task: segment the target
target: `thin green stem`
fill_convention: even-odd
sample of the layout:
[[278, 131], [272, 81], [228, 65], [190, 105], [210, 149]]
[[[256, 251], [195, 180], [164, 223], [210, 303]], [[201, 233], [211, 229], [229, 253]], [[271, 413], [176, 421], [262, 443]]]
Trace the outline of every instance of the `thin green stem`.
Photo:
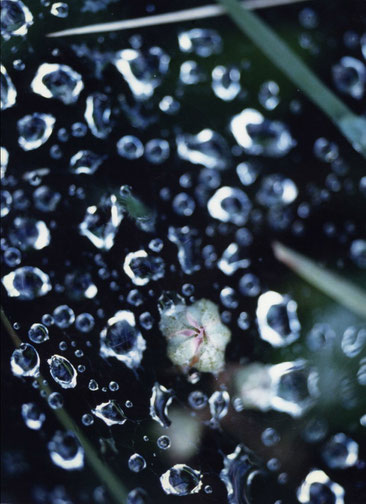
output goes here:
[[356, 115], [314, 74], [274, 31], [255, 14], [247, 9], [236, 0], [218, 0], [226, 10], [234, 22], [241, 30], [270, 60], [276, 66], [314, 103], [329, 117], [356, 150], [366, 157], [366, 119]]
[[[124, 30], [142, 28], [150, 26], [159, 26], [163, 24], [168, 24], [200, 19], [204, 19], [221, 16], [226, 14], [225, 9], [217, 4], [212, 4], [199, 7], [161, 14], [153, 15], [132, 19], [114, 21], [73, 28], [57, 32], [47, 34], [46, 37], [59, 37], [89, 34]], [[244, 3], [247, 9], [251, 10], [269, 8], [296, 3], [304, 2], [309, 0], [245, 0]]]
[[274, 253], [276, 258], [287, 266], [299, 276], [318, 289], [359, 316], [366, 319], [366, 293], [363, 289], [343, 278], [337, 274], [317, 265], [315, 262], [299, 253], [292, 250], [279, 242], [274, 242], [273, 247]]
[[[94, 471], [101, 482], [105, 486], [116, 503], [120, 504], [127, 499], [127, 490], [113, 472], [109, 468], [108, 466], [101, 461], [96, 451], [64, 408], [58, 409], [51, 409], [64, 429], [72, 431], [77, 437], [84, 450], [86, 459]], [[6, 331], [12, 339], [15, 346], [19, 347], [22, 342], [14, 330], [2, 307], [1, 308], [1, 321]], [[40, 390], [45, 391], [45, 400], [53, 392], [41, 374], [37, 379]]]

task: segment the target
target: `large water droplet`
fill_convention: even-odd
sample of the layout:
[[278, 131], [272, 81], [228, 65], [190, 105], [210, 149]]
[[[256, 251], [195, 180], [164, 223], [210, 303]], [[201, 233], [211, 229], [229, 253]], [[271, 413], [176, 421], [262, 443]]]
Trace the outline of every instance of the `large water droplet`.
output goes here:
[[252, 205], [248, 197], [241, 189], [225, 186], [218, 189], [210, 199], [207, 204], [207, 207], [211, 217], [215, 218], [223, 222], [230, 222], [238, 226], [244, 225], [247, 221]]
[[131, 471], [136, 473], [140, 472], [144, 469], [146, 468], [146, 462], [143, 456], [135, 452], [135, 454], [131, 455], [128, 461], [128, 466]]
[[357, 99], [361, 99], [364, 95], [366, 82], [366, 67], [364, 63], [354, 57], [346, 56], [341, 59], [339, 63], [333, 66], [332, 72], [334, 83], [338, 90]]
[[19, 348], [13, 351], [10, 362], [12, 372], [15, 376], [22, 377], [38, 377], [39, 375], [40, 358], [38, 353], [33, 346], [27, 343], [22, 343]]
[[94, 174], [99, 167], [103, 162], [105, 160], [106, 156], [99, 155], [89, 150], [80, 150], [70, 158], [69, 168], [72, 173], [79, 174], [86, 174], [90, 175]]
[[208, 57], [216, 53], [217, 54], [221, 52], [222, 48], [222, 40], [220, 35], [215, 30], [209, 29], [194, 28], [190, 30], [181, 32], [178, 36], [178, 39], [180, 50], [185, 53], [194, 53], [198, 56], [204, 57]]
[[155, 383], [152, 389], [152, 394], [150, 400], [150, 414], [151, 418], [159, 423], [163, 427], [168, 427], [171, 423], [168, 417], [168, 408], [171, 403], [173, 399], [173, 391], [167, 389], [163, 386], [158, 383]]
[[[14, 85], [7, 72], [6, 68], [2, 65], [0, 65], [0, 91], [1, 89], [0, 96], [1, 110], [4, 110], [13, 106], [16, 102], [17, 92]], [[3, 16], [3, 10], [0, 15]], [[3, 9], [3, 4], [1, 5], [2, 9]]]
[[212, 88], [216, 96], [225, 101], [230, 101], [234, 100], [241, 90], [240, 79], [240, 72], [238, 68], [233, 66], [227, 67], [219, 65], [215, 67], [212, 72]]
[[45, 325], [37, 323], [33, 323], [28, 332], [28, 336], [30, 340], [34, 343], [39, 344], [49, 340], [49, 333], [47, 328]]
[[63, 469], [70, 470], [82, 469], [84, 466], [84, 451], [77, 438], [73, 432], [69, 431], [63, 432], [58, 430], [48, 444], [48, 448], [52, 462]]
[[126, 81], [130, 88], [136, 99], [141, 100], [146, 100], [152, 97], [156, 88], [160, 85], [169, 68], [170, 57], [159, 47], [152, 47], [144, 52], [133, 49], [125, 49], [117, 53], [113, 62]]
[[109, 319], [107, 325], [100, 334], [101, 345], [100, 350], [101, 355], [108, 357], [114, 357], [130, 368], [135, 368], [140, 364], [143, 353], [146, 347], [146, 342], [136, 327], [135, 316], [131, 311], [123, 310], [116, 313], [113, 317]]
[[45, 222], [28, 217], [16, 217], [9, 231], [9, 238], [12, 244], [18, 247], [22, 250], [27, 250], [31, 249], [40, 250], [49, 245], [51, 239], [50, 232]]
[[86, 98], [86, 108], [84, 116], [87, 123], [92, 133], [95, 137], [103, 139], [107, 138], [112, 129], [110, 118], [111, 112], [111, 108], [108, 97], [104, 94], [100, 93], [93, 93]]
[[359, 446], [354, 440], [342, 433], [337, 433], [326, 443], [322, 450], [322, 457], [329, 468], [334, 469], [344, 469], [353, 466], [357, 463], [358, 459]]
[[103, 196], [97, 206], [93, 205], [88, 207], [83, 221], [79, 226], [80, 234], [88, 238], [97, 248], [107, 250], [111, 249], [114, 244], [115, 237], [118, 231], [121, 222], [123, 218], [123, 211], [120, 205], [118, 204], [116, 196], [114, 194]]
[[41, 429], [44, 422], [46, 418], [45, 414], [40, 411], [38, 407], [35, 403], [23, 403], [21, 410], [22, 417], [27, 427], [33, 430], [37, 430]]
[[249, 452], [244, 445], [238, 445], [234, 452], [224, 457], [224, 467], [220, 473], [220, 477], [227, 489], [228, 497], [228, 504], [245, 504], [252, 501], [250, 498], [249, 487], [248, 482], [250, 474], [254, 471], [255, 468], [249, 458]]
[[64, 357], [55, 354], [49, 359], [47, 361], [49, 365], [52, 378], [64, 389], [75, 388], [77, 383], [77, 372], [76, 370], [69, 360]]
[[177, 150], [179, 157], [194, 164], [205, 166], [206, 168], [223, 170], [228, 167], [231, 157], [229, 148], [223, 137], [218, 133], [210, 129], [204, 129], [196, 135], [186, 134], [180, 134], [176, 136]]
[[32, 91], [46, 98], [55, 98], [67, 105], [76, 102], [84, 86], [81, 75], [67, 65], [58, 64], [42, 63], [39, 68], [31, 84]]
[[256, 314], [261, 339], [268, 341], [273, 347], [279, 347], [288, 346], [299, 338], [301, 327], [297, 317], [297, 306], [296, 302], [287, 297], [273, 291], [267, 291], [258, 298], [258, 302]]
[[319, 502], [323, 504], [344, 504], [344, 490], [341, 486], [334, 482], [322, 471], [318, 469], [314, 469], [309, 472], [304, 481], [297, 491], [297, 497], [300, 503], [305, 504], [311, 504]]
[[2, 278], [2, 282], [7, 292], [8, 296], [18, 298], [22, 300], [32, 300], [38, 297], [46, 295], [52, 288], [49, 276], [37, 267], [27, 266], [23, 266], [6, 275]]
[[188, 226], [181, 227], [181, 228], [170, 226], [168, 230], [168, 239], [178, 247], [178, 259], [181, 267], [184, 273], [190, 275], [201, 268], [198, 262], [198, 247], [200, 242], [200, 238], [198, 238], [198, 232]]
[[202, 486], [202, 478], [201, 473], [184, 464], [177, 464], [167, 471], [159, 478], [163, 489], [166, 494], [170, 494], [178, 496], [182, 496], [194, 494], [199, 492]]
[[1, 33], [4, 39], [7, 40], [12, 36], [23, 36], [27, 34], [29, 26], [33, 25], [33, 15], [25, 4], [20, 0], [2, 0], [1, 5]]
[[53, 132], [54, 125], [56, 120], [54, 116], [50, 114], [34, 113], [33, 114], [25, 116], [17, 122], [17, 127], [19, 135], [18, 142], [22, 149], [26, 151], [37, 149], [46, 142]]
[[131, 279], [134, 284], [139, 286], [146, 285], [151, 280], [157, 280], [164, 277], [165, 267], [163, 260], [159, 257], [149, 256], [143, 249], [135, 252], [131, 252], [126, 255], [123, 266], [124, 271]]
[[248, 154], [255, 155], [261, 155], [271, 157], [283, 157], [294, 147], [295, 143], [285, 124], [281, 122], [265, 119], [261, 113], [254, 109], [247, 108], [232, 118], [230, 126], [231, 130], [237, 142]]
[[98, 405], [91, 411], [94, 415], [104, 421], [108, 426], [115, 425], [122, 425], [126, 422], [127, 418], [124, 413], [124, 412], [118, 403], [114, 399], [109, 401]]

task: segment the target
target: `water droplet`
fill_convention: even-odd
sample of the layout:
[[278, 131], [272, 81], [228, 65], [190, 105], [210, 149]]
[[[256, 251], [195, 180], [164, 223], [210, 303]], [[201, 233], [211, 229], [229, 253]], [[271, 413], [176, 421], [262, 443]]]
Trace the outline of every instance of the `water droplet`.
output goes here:
[[69, 166], [71, 173], [78, 174], [84, 174], [91, 175], [95, 173], [99, 167], [103, 162], [105, 160], [106, 156], [99, 155], [89, 150], [80, 150], [75, 154], [71, 157], [70, 161]]
[[350, 248], [350, 256], [353, 261], [358, 267], [362, 268], [366, 268], [366, 240], [358, 239], [353, 241], [352, 242]]
[[119, 155], [127, 159], [132, 160], [142, 157], [144, 151], [144, 147], [141, 141], [135, 136], [130, 135], [126, 135], [119, 139], [117, 143], [117, 150]]
[[239, 283], [239, 289], [242, 295], [247, 296], [254, 297], [258, 295], [260, 293], [261, 289], [259, 278], [255, 275], [251, 273], [246, 273], [248, 274], [243, 275], [240, 280]]
[[190, 60], [181, 63], [179, 78], [181, 82], [185, 85], [192, 85], [196, 84], [205, 80], [205, 75], [200, 67], [197, 62]]
[[260, 167], [256, 163], [252, 162], [243, 162], [238, 164], [236, 168], [236, 172], [238, 176], [240, 181], [244, 186], [248, 186], [254, 183], [259, 175]]
[[13, 268], [17, 266], [21, 263], [22, 259], [22, 255], [20, 251], [16, 248], [12, 247], [10, 247], [5, 250], [3, 257], [4, 261], [9, 267]]
[[157, 441], [157, 445], [160, 449], [165, 450], [170, 448], [171, 442], [169, 437], [164, 435], [163, 435], [159, 437]]
[[168, 239], [178, 247], [178, 259], [182, 269], [185, 274], [190, 275], [201, 268], [198, 262], [198, 248], [200, 241], [198, 237], [198, 232], [188, 226], [180, 227], [182, 228], [170, 226], [168, 230]]
[[238, 445], [234, 452], [224, 457], [224, 467], [220, 473], [220, 477], [226, 486], [228, 495], [227, 494], [229, 504], [242, 504], [252, 501], [250, 494], [250, 475], [256, 471], [249, 457], [250, 453], [245, 447], [244, 445]]
[[151, 139], [146, 143], [145, 148], [145, 156], [148, 161], [154, 164], [160, 164], [166, 161], [169, 157], [170, 153], [170, 149], [169, 142], [163, 139]]
[[26, 5], [20, 0], [2, 0], [1, 5], [1, 32], [4, 39], [7, 40], [12, 36], [26, 36], [28, 29], [33, 23], [33, 15]]
[[262, 432], [261, 436], [261, 440], [264, 446], [268, 447], [276, 445], [280, 441], [280, 437], [276, 430], [272, 428], [267, 428]]
[[52, 392], [48, 397], [48, 402], [49, 406], [53, 409], [59, 409], [63, 407], [63, 403], [64, 403], [62, 395], [58, 392]]
[[218, 133], [210, 129], [204, 129], [196, 135], [186, 134], [179, 134], [176, 138], [178, 156], [182, 159], [188, 161], [194, 164], [198, 164], [210, 169], [216, 169], [223, 170], [228, 167], [231, 157], [230, 151], [226, 140]]
[[355, 465], [358, 460], [358, 453], [359, 449], [358, 445], [354, 440], [342, 433], [337, 433], [326, 443], [322, 450], [322, 457], [329, 468], [334, 469], [344, 469]]
[[16, 217], [13, 222], [9, 232], [9, 239], [13, 245], [19, 247], [22, 251], [31, 249], [40, 250], [46, 247], [50, 244], [51, 238], [50, 232], [45, 222], [28, 217]]
[[197, 390], [190, 393], [188, 399], [189, 403], [191, 407], [197, 410], [204, 408], [207, 404], [208, 400], [207, 396], [201, 391]]
[[268, 342], [275, 347], [279, 347], [288, 346], [299, 338], [300, 332], [300, 324], [297, 317], [297, 306], [296, 302], [274, 291], [267, 291], [258, 298], [258, 302], [256, 314], [261, 339]]
[[71, 364], [69, 360], [61, 356], [55, 354], [49, 359], [47, 361], [50, 367], [50, 372], [52, 377], [61, 387], [65, 389], [72, 388], [76, 387], [77, 381], [77, 372], [73, 365]]
[[131, 49], [125, 49], [116, 53], [114, 61], [115, 66], [122, 75], [129, 86], [131, 91], [137, 100], [146, 100], [152, 97], [156, 88], [160, 85], [169, 68], [170, 57], [159, 47], [153, 47], [143, 52], [139, 50]]
[[364, 96], [366, 79], [366, 67], [364, 63], [354, 57], [346, 56], [341, 58], [340, 62], [332, 67], [332, 73], [334, 84], [338, 90], [356, 99], [360, 99]]
[[62, 329], [65, 329], [69, 327], [74, 323], [75, 319], [75, 315], [73, 310], [67, 305], [61, 305], [57, 307], [54, 309], [53, 314], [54, 323], [59, 327]]
[[194, 494], [199, 492], [202, 486], [202, 478], [201, 473], [184, 464], [176, 464], [160, 477], [160, 481], [163, 489], [166, 494], [170, 494], [178, 496], [182, 496]]
[[100, 334], [101, 345], [100, 350], [101, 355], [107, 357], [114, 357], [130, 368], [136, 368], [140, 363], [146, 346], [146, 342], [136, 327], [134, 314], [130, 311], [124, 310], [116, 313], [113, 317], [109, 319], [107, 325]]
[[158, 257], [149, 256], [143, 249], [135, 252], [131, 252], [126, 255], [123, 266], [125, 272], [135, 285], [140, 285], [138, 286], [146, 285], [151, 280], [157, 280], [164, 277], [165, 269], [165, 265], [162, 259]]
[[34, 191], [33, 196], [34, 203], [36, 208], [42, 212], [46, 212], [46, 213], [55, 211], [61, 199], [61, 194], [57, 192], [53, 191], [53, 190], [46, 186], [40, 186]]
[[34, 343], [39, 344], [49, 340], [49, 332], [46, 326], [42, 324], [36, 323], [32, 324], [32, 325], [28, 331], [28, 336], [30, 340]]
[[228, 412], [230, 401], [230, 397], [228, 391], [215, 391], [209, 399], [210, 412], [212, 416], [212, 420], [216, 422], [216, 421], [220, 420], [225, 417]]
[[33, 92], [40, 95], [45, 98], [54, 98], [60, 100], [66, 105], [74, 103], [77, 101], [80, 93], [84, 87], [81, 75], [67, 65], [44, 63], [39, 67], [35, 76], [31, 84], [31, 88]]
[[110, 399], [110, 401], [97, 405], [92, 411], [93, 414], [105, 422], [107, 426], [117, 425], [122, 425], [126, 422], [127, 418], [124, 413], [122, 409], [116, 401]]
[[[75, 271], [66, 275], [64, 284], [66, 289], [67, 289], [70, 297], [76, 300], [89, 299], [93, 299], [99, 291], [93, 281], [91, 274], [78, 271]], [[90, 314], [80, 314], [81, 318]]]
[[280, 102], [279, 95], [279, 91], [280, 91], [279, 87], [277, 83], [273, 81], [267, 81], [262, 84], [259, 91], [258, 95], [258, 99], [262, 106], [268, 110], [274, 110]]
[[89, 390], [94, 391], [98, 390], [99, 388], [99, 386], [97, 382], [93, 379], [91, 379], [88, 386]]
[[194, 200], [192, 197], [185, 193], [180, 193], [175, 196], [175, 197], [172, 204], [174, 210], [178, 215], [185, 216], [189, 217], [190, 216], [194, 213], [196, 205]]
[[94, 246], [100, 249], [109, 250], [113, 247], [116, 234], [117, 234], [120, 224], [123, 218], [123, 212], [121, 207], [117, 202], [116, 195], [112, 194], [103, 196], [97, 206], [94, 205], [87, 208], [85, 217], [83, 221], [79, 226], [80, 232], [81, 235], [86, 237], [92, 242]]
[[222, 40], [220, 35], [215, 30], [209, 29], [194, 28], [190, 30], [181, 32], [178, 36], [178, 39], [180, 50], [185, 53], [194, 53], [198, 56], [203, 57], [208, 57], [214, 54], [220, 53], [222, 49]]
[[[14, 85], [7, 72], [6, 68], [2, 65], [0, 65], [0, 75], [1, 91], [0, 98], [1, 110], [4, 110], [10, 108], [15, 105], [17, 96], [17, 92]], [[3, 12], [3, 4], [2, 2], [2, 14]], [[3, 154], [1, 157], [3, 158]]]
[[112, 380], [109, 384], [109, 390], [114, 391], [120, 390], [119, 389], [119, 384], [117, 382], [113, 381]]
[[235, 99], [241, 90], [240, 79], [240, 71], [237, 67], [233, 66], [226, 67], [219, 65], [214, 68], [212, 72], [212, 88], [216, 96], [225, 101], [231, 101]]
[[225, 186], [221, 186], [214, 194], [207, 203], [208, 210], [211, 217], [215, 218], [223, 222], [230, 222], [238, 226], [244, 225], [247, 221], [252, 205], [247, 195], [240, 189], [226, 186]]
[[167, 389], [163, 386], [158, 383], [155, 383], [152, 389], [152, 394], [150, 400], [150, 414], [151, 418], [159, 423], [163, 427], [167, 427], [172, 423], [168, 417], [168, 408], [171, 403], [173, 399], [173, 391]]
[[32, 300], [38, 297], [46, 295], [52, 288], [49, 276], [37, 267], [27, 266], [23, 266], [6, 275], [2, 278], [2, 282], [6, 290], [9, 297], [15, 297], [24, 300]]
[[30, 115], [26, 115], [17, 122], [17, 127], [19, 135], [18, 142], [22, 149], [26, 151], [37, 149], [45, 143], [52, 134], [56, 119], [50, 114], [34, 113]]
[[300, 503], [305, 504], [311, 504], [318, 501], [323, 502], [326, 504], [344, 504], [344, 490], [341, 486], [329, 479], [329, 477], [322, 471], [318, 469], [314, 469], [309, 472], [304, 481], [297, 491], [297, 497]]
[[92, 415], [90, 414], [86, 414], [82, 415], [82, 421], [83, 425], [88, 426], [92, 425], [94, 423], [94, 419]]
[[56, 2], [51, 5], [50, 13], [55, 16], [61, 18], [65, 18], [67, 17], [69, 12], [69, 5], [63, 2]]
[[111, 110], [109, 99], [105, 94], [99, 93], [93, 93], [86, 98], [86, 108], [84, 116], [88, 126], [95, 137], [102, 139], [104, 139], [108, 137], [112, 129], [110, 118]]
[[48, 448], [52, 462], [63, 469], [68, 470], [82, 469], [84, 466], [84, 451], [74, 433], [70, 431], [63, 432], [58, 430], [48, 444]]
[[339, 156], [339, 150], [337, 144], [326, 139], [327, 138], [319, 137], [315, 142], [313, 148], [314, 155], [323, 162], [330, 163], [334, 162]]
[[246, 153], [253, 155], [261, 155], [269, 157], [283, 157], [294, 147], [295, 143], [285, 124], [281, 122], [265, 119], [261, 113], [254, 109], [248, 108], [232, 118], [230, 126], [231, 130], [238, 144], [244, 149]]
[[94, 327], [95, 325], [95, 321], [93, 316], [89, 313], [82, 313], [77, 316], [75, 321], [75, 325], [76, 329], [83, 333], [87, 333], [91, 331]]
[[10, 213], [12, 202], [12, 196], [9, 191], [5, 190], [1, 190], [1, 207], [0, 212], [1, 218], [5, 217], [6, 216]]
[[38, 407], [35, 403], [24, 403], [21, 408], [22, 417], [27, 427], [33, 430], [40, 430], [46, 418], [45, 414], [40, 411]]
[[278, 174], [273, 174], [263, 178], [261, 185], [257, 193], [257, 199], [260, 204], [269, 207], [281, 206], [290, 204], [297, 198], [298, 190], [294, 182], [290, 179]]
[[140, 472], [144, 469], [146, 468], [146, 462], [143, 456], [135, 452], [135, 454], [131, 455], [128, 461], [128, 466], [131, 471], [136, 473]]

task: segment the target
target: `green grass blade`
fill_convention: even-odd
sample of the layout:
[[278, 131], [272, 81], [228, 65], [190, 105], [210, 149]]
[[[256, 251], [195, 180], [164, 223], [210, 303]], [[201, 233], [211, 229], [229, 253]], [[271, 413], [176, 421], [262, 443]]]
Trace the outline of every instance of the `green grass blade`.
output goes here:
[[255, 14], [244, 7], [236, 0], [217, 0], [226, 10], [234, 22], [241, 30], [270, 60], [276, 66], [314, 103], [329, 117], [351, 144], [353, 148], [366, 158], [366, 119], [356, 115], [314, 74], [274, 31]]
[[313, 286], [358, 315], [366, 319], [366, 291], [335, 273], [321, 267], [310, 259], [276, 241], [273, 245], [274, 254], [276, 258]]
[[[159, 26], [163, 24], [167, 24], [176, 23], [200, 19], [205, 19], [225, 15], [226, 12], [224, 8], [216, 4], [208, 5], [161, 14], [153, 15], [131, 19], [102, 23], [73, 28], [57, 32], [50, 33], [45, 36], [50, 37], [59, 37], [89, 34], [124, 30], [142, 28], [150, 26]], [[296, 3], [304, 2], [309, 0], [245, 0], [245, 4], [246, 8], [251, 10], [269, 8]]]
[[[105, 463], [101, 461], [96, 451], [63, 407], [59, 409], [51, 409], [64, 429], [72, 431], [77, 437], [84, 450], [86, 460], [94, 471], [102, 484], [109, 492], [116, 504], [120, 504], [127, 500], [128, 491], [121, 482]], [[1, 321], [6, 331], [11, 338], [15, 346], [19, 347], [22, 342], [14, 330], [2, 307], [0, 307], [1, 317]], [[44, 379], [41, 374], [37, 379], [40, 390], [46, 391], [45, 400], [47, 400], [49, 395], [53, 392], [49, 385], [44, 383]]]

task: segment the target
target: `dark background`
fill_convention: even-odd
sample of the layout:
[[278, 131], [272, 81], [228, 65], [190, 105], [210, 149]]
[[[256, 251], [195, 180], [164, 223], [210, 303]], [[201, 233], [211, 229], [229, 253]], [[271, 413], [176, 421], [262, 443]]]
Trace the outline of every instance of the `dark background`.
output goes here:
[[[233, 147], [234, 141], [227, 126], [231, 117], [247, 106], [261, 110], [256, 93], [263, 81], [274, 80], [280, 85], [281, 102], [275, 110], [264, 115], [287, 123], [298, 145], [283, 159], [259, 159], [261, 174], [280, 173], [290, 177], [299, 189], [298, 199], [288, 210], [289, 225], [281, 231], [268, 224], [265, 209], [260, 208], [261, 220], [247, 223], [254, 239], [247, 252], [251, 262], [250, 271], [259, 277], [262, 290], [272, 289], [292, 296], [297, 301], [302, 330], [301, 344], [277, 351], [258, 339], [255, 318], [256, 298], [240, 296], [240, 307], [232, 312], [232, 340], [226, 352], [227, 367], [222, 381], [229, 380], [241, 360], [275, 363], [302, 357], [312, 359], [321, 369], [330, 366], [347, 376], [355, 377], [355, 368], [339, 352], [310, 356], [303, 339], [316, 322], [330, 323], [339, 338], [348, 325], [362, 326], [362, 321], [309, 286], [276, 262], [270, 244], [277, 239], [362, 285], [366, 276], [348, 257], [351, 240], [365, 237], [365, 197], [358, 188], [360, 178], [365, 175], [365, 161], [353, 150], [327, 118], [264, 57], [226, 17], [134, 31], [59, 39], [44, 38], [47, 32], [92, 23], [146, 15], [149, 2], [112, 3], [99, 13], [81, 13], [82, 2], [72, 1], [68, 18], [56, 19], [38, 2], [27, 2], [35, 18], [26, 40], [3, 41], [3, 60], [18, 91], [17, 105], [2, 115], [2, 144], [10, 153], [8, 190], [22, 189], [30, 204], [24, 212], [53, 224], [51, 245], [42, 251], [24, 253], [22, 264], [41, 267], [51, 275], [53, 284], [62, 286], [66, 274], [77, 270], [90, 272], [99, 292], [93, 300], [74, 301], [66, 291], [55, 292], [31, 302], [12, 300], [2, 291], [2, 305], [11, 322], [19, 324], [18, 336], [25, 342], [29, 326], [61, 304], [69, 304], [77, 314], [87, 311], [96, 316], [96, 328], [86, 337], [72, 328], [64, 331], [53, 325], [49, 342], [36, 347], [41, 357], [41, 371], [54, 390], [62, 392], [65, 408], [97, 449], [100, 437], [113, 437], [119, 453], [108, 452], [102, 457], [129, 489], [141, 486], [149, 493], [151, 503], [171, 503], [178, 499], [163, 494], [158, 477], [175, 462], [156, 447], [156, 435], [149, 414], [150, 389], [156, 380], [175, 391], [175, 404], [189, 415], [187, 395], [198, 388], [209, 394], [219, 388], [213, 377], [205, 374], [195, 386], [172, 367], [165, 353], [165, 341], [158, 328], [157, 298], [164, 289], [179, 291], [184, 283], [194, 284], [196, 300], [206, 296], [218, 304], [220, 291], [226, 284], [236, 288], [242, 272], [227, 278], [220, 270], [204, 268], [189, 277], [180, 270], [175, 245], [165, 239], [162, 253], [167, 271], [164, 279], [139, 288], [145, 303], [133, 309], [136, 316], [150, 310], [156, 321], [152, 331], [141, 331], [148, 344], [137, 376], [120, 363], [99, 358], [99, 331], [118, 309], [128, 309], [125, 299], [132, 287], [121, 267], [126, 252], [146, 247], [153, 237], [165, 238], [169, 225], [196, 227], [202, 246], [213, 243], [219, 256], [235, 238], [236, 227], [218, 225], [199, 204], [191, 218], [175, 216], [169, 202], [162, 201], [158, 191], [167, 186], [173, 195], [182, 191], [178, 179], [184, 172], [192, 175], [193, 187], [184, 191], [193, 195], [199, 172], [198, 167], [180, 160], [173, 149], [176, 132], [196, 133], [205, 127], [218, 131]], [[365, 476], [365, 434], [358, 420], [365, 411], [365, 392], [357, 387], [358, 406], [351, 410], [344, 409], [336, 388], [323, 396], [316, 412], [296, 421], [281, 413], [262, 414], [249, 411], [237, 414], [232, 407], [219, 432], [204, 425], [195, 455], [185, 462], [204, 473], [204, 484], [212, 485], [213, 493], [180, 498], [180, 503], [226, 503], [226, 490], [218, 475], [222, 467], [222, 454], [232, 453], [239, 442], [245, 442], [265, 462], [274, 455], [282, 461], [281, 471], [288, 473], [288, 484], [279, 485], [274, 474], [258, 491], [253, 503], [296, 502], [295, 490], [312, 467], [319, 467], [346, 489], [346, 504], [360, 504], [366, 501]], [[51, 410], [30, 383], [11, 376], [9, 361], [14, 347], [5, 330], [2, 335], [2, 502], [16, 504], [55, 502], [50, 495], [58, 485], [65, 487], [71, 503], [98, 502], [92, 492], [100, 484], [88, 466], [83, 471], [65, 472], [51, 463], [46, 445], [59, 425]], [[344, 33], [351, 30], [361, 35], [365, 30], [365, 2], [337, 0], [330, 2], [313, 2], [261, 11], [261, 16], [278, 32], [332, 89], [331, 66], [347, 55], [362, 59], [359, 47], [351, 50], [343, 44]], [[95, 52], [106, 53], [129, 47], [129, 38], [136, 33], [142, 34], [144, 47], [158, 45], [171, 56], [170, 73], [140, 113], [152, 121], [146, 129], [136, 129], [121, 108], [118, 97], [123, 94], [130, 105], [135, 104], [128, 87], [112, 65], [106, 65], [100, 78], [96, 77]], [[95, 247], [77, 232], [87, 206], [97, 203], [104, 192], [118, 188], [125, 183], [159, 215], [155, 234], [141, 233], [132, 221], [123, 220], [114, 248], [103, 256], [110, 278], [99, 278]], [[32, 152], [23, 152], [17, 145], [16, 121], [30, 112], [49, 112], [57, 116], [56, 130], [83, 120], [85, 98], [93, 91], [105, 91], [112, 97], [114, 129], [107, 140], [99, 140], [90, 135], [60, 143], [55, 132], [45, 145]], [[308, 445], [300, 435], [305, 423], [316, 413], [327, 420], [330, 434], [346, 432], [360, 444], [360, 467], [342, 471], [329, 471], [320, 458], [322, 444]], [[65, 63], [82, 74], [85, 86], [77, 103], [66, 107], [56, 100], [46, 100], [31, 92], [29, 85], [40, 63]], [[163, 165], [151, 166], [144, 158], [131, 162], [117, 156], [114, 145], [124, 134], [135, 134], [144, 143], [154, 137], [169, 139], [171, 156]], [[328, 201], [316, 204], [313, 188], [326, 189], [330, 167], [313, 156], [312, 146], [321, 135], [337, 143], [349, 169], [341, 178], [341, 190], [329, 193]], [[177, 32], [197, 26], [217, 29], [223, 38], [224, 52], [206, 59], [178, 52]], [[241, 71], [244, 96], [226, 104], [215, 97], [209, 86], [211, 69], [218, 64], [237, 64], [248, 59], [251, 69]], [[63, 355], [75, 363], [86, 364], [86, 373], [79, 374], [77, 389], [60, 391], [50, 376], [46, 359], [59, 352], [58, 343], [64, 340], [70, 343]], [[123, 404], [130, 399], [135, 406], [126, 412], [131, 420], [121, 427], [106, 428], [98, 419], [88, 428], [81, 425], [81, 416], [108, 396]], [[21, 179], [25, 172], [48, 166], [51, 171], [42, 181], [64, 196], [54, 215], [41, 214], [31, 203], [34, 188]], [[69, 158], [82, 148], [109, 156], [93, 176], [70, 174], [67, 169]], [[177, 84], [180, 64], [187, 59], [197, 60], [207, 76], [207, 81], [190, 87]], [[40, 432], [26, 429], [20, 413], [21, 404], [35, 401], [48, 416]], [[157, 104], [164, 95], [177, 95], [182, 107], [175, 117], [157, 113]], [[319, 16], [319, 27], [306, 31], [298, 22], [298, 12], [309, 5]], [[273, 451], [262, 446], [259, 434], [270, 425], [281, 433], [281, 443]], [[127, 458], [135, 451], [145, 456], [148, 466], [144, 472], [135, 475], [127, 469]], [[306, 200], [312, 207], [301, 234], [296, 233], [297, 206]], [[92, 377], [103, 387], [113, 380], [120, 384], [118, 392], [89, 392], [88, 383]], [[194, 6], [198, 3], [159, 1], [155, 13]], [[221, 185], [240, 186], [234, 168], [222, 173]], [[245, 333], [237, 328], [235, 321], [242, 310], [248, 312], [251, 325]], [[315, 52], [299, 47], [299, 36], [307, 31], [311, 38]], [[357, 113], [365, 113], [365, 105], [342, 94], [342, 99]], [[95, 57], [78, 57], [72, 47], [84, 44]], [[14, 210], [2, 221], [4, 238], [14, 217], [23, 212]], [[59, 161], [50, 157], [49, 148], [56, 143], [60, 145], [64, 155]], [[69, 196], [70, 184], [84, 188], [85, 199]], [[262, 178], [244, 190], [253, 201]], [[22, 72], [12, 70], [12, 60], [21, 58], [27, 66]], [[301, 114], [293, 114], [288, 104], [295, 99], [301, 103]], [[83, 359], [75, 359], [72, 340], [84, 351]], [[118, 291], [109, 287], [115, 270]], [[204, 232], [209, 224], [215, 231], [211, 237]], [[233, 158], [233, 167], [246, 157]], [[2, 276], [11, 270], [3, 264]], [[100, 318], [95, 313], [100, 307], [104, 312]], [[334, 233], [325, 233], [331, 223]], [[92, 347], [84, 345], [88, 338]]]

